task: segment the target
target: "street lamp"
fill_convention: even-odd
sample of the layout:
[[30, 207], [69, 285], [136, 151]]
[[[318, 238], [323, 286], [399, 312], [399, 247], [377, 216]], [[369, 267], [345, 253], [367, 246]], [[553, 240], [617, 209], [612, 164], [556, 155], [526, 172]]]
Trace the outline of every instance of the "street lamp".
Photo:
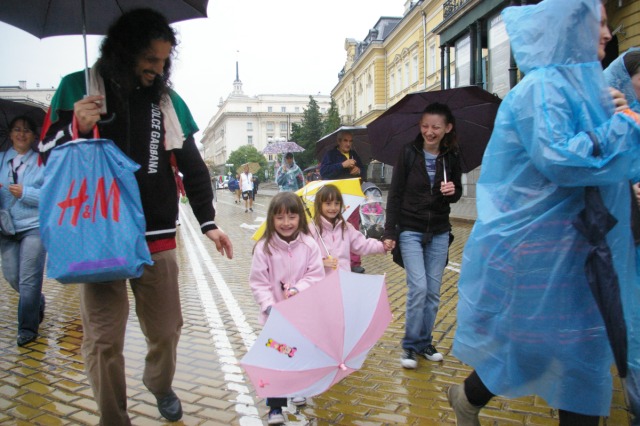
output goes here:
[[226, 167], [229, 167], [228, 175], [231, 176], [231, 174], [232, 176], [231, 169], [234, 165], [235, 164], [225, 164]]

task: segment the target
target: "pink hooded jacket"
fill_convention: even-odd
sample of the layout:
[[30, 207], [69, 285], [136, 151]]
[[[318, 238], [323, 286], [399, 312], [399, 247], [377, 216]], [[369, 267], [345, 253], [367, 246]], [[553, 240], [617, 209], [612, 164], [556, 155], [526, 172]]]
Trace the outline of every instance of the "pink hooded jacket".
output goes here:
[[262, 239], [256, 244], [253, 256], [249, 281], [254, 297], [260, 308], [260, 322], [264, 324], [267, 318], [266, 309], [285, 298], [281, 283], [287, 284], [291, 287], [296, 287], [297, 291], [302, 291], [323, 279], [325, 275], [320, 249], [314, 239], [309, 235], [300, 233], [296, 239], [288, 243], [275, 234], [270, 243], [269, 248], [271, 255], [265, 254], [264, 247], [266, 241]]
[[[321, 216], [322, 226], [322, 239], [324, 242], [324, 246], [320, 240], [320, 236], [316, 233], [316, 229], [312, 224], [310, 227], [311, 234], [315, 239], [320, 249], [323, 258], [328, 257], [324, 247], [325, 245], [331, 256], [338, 259], [338, 267], [343, 270], [350, 271], [350, 252], [360, 255], [379, 254], [385, 254], [386, 252], [382, 241], [367, 238], [348, 222], [343, 236], [342, 221], [337, 221], [335, 227], [327, 220]], [[325, 271], [328, 274], [332, 269], [327, 267]]]

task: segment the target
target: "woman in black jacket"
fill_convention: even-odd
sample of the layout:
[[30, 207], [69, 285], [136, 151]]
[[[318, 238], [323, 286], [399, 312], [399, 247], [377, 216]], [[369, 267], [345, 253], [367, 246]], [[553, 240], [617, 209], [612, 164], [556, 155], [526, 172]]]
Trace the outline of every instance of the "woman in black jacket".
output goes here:
[[420, 133], [413, 142], [405, 146], [394, 167], [391, 185], [387, 201], [387, 217], [385, 225], [385, 239], [397, 240], [405, 267], [408, 288], [406, 306], [405, 333], [402, 343], [403, 352], [401, 363], [404, 368], [416, 369], [417, 365], [417, 356], [421, 355], [432, 361], [442, 361], [443, 357], [434, 346], [432, 340], [432, 331], [439, 305], [441, 280], [447, 260], [451, 226], [449, 220], [450, 204], [458, 201], [462, 195], [461, 172], [456, 140], [455, 121], [448, 105], [433, 103], [426, 107], [420, 119]]

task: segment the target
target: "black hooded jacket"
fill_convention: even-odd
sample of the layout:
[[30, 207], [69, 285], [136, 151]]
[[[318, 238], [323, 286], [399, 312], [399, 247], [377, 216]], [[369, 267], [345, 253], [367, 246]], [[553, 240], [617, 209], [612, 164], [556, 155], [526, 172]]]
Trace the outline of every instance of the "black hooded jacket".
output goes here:
[[[457, 152], [444, 151], [439, 154], [436, 161], [436, 168], [435, 181], [432, 186], [426, 170], [423, 147], [423, 139], [420, 134], [414, 141], [404, 146], [393, 170], [391, 185], [388, 196], [384, 239], [396, 240], [398, 232], [408, 230], [438, 234], [450, 231], [451, 227], [449, 220], [450, 204], [458, 201], [462, 194], [460, 158]], [[453, 182], [455, 186], [455, 193], [451, 196], [444, 196], [440, 191], [440, 186], [444, 179], [443, 169], [446, 169], [447, 180]]]

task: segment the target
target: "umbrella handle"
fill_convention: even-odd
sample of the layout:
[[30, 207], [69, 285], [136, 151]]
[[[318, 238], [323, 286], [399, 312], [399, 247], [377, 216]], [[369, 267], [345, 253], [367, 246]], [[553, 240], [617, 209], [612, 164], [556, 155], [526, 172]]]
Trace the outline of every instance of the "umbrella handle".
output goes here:
[[444, 183], [447, 183], [447, 175], [446, 168], [445, 157], [442, 158], [443, 169], [444, 179]]

